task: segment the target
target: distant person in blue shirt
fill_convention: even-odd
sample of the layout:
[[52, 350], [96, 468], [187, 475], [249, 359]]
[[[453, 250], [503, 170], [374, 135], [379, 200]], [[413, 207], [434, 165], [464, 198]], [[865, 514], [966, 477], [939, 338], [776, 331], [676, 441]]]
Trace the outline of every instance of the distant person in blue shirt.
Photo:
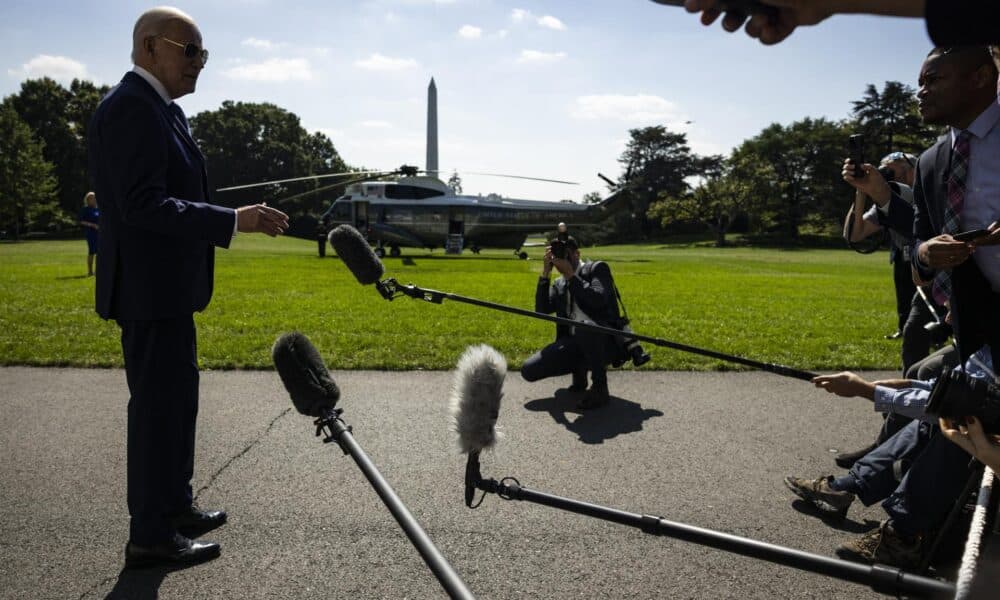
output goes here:
[[94, 263], [98, 250], [98, 224], [100, 211], [97, 206], [96, 197], [95, 193], [91, 191], [87, 193], [84, 199], [84, 207], [81, 209], [78, 220], [80, 225], [84, 228], [85, 236], [88, 248], [87, 265], [88, 269], [88, 276], [94, 276]]

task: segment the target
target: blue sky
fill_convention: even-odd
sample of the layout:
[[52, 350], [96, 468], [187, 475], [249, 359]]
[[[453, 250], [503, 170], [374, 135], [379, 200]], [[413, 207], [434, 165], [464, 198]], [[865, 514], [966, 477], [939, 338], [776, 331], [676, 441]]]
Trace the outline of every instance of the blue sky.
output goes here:
[[[804, 117], [845, 118], [867, 84], [898, 80], [915, 87], [920, 64], [931, 47], [922, 20], [838, 15], [815, 27], [801, 29], [780, 45], [766, 48], [743, 34], [725, 34], [717, 25], [707, 29], [682, 9], [642, 0], [521, 1], [491, 0], [386, 0], [352, 1], [204, 0], [174, 4], [197, 20], [212, 58], [200, 78], [197, 92], [178, 101], [189, 115], [219, 107], [223, 100], [270, 102], [297, 114], [307, 129], [327, 133], [349, 165], [391, 169], [404, 163], [424, 166], [425, 90], [432, 75], [437, 82], [441, 168], [516, 174], [579, 181], [572, 186], [463, 175], [465, 193], [495, 193], [522, 198], [579, 200], [585, 192], [606, 190], [596, 172], [616, 179], [622, 171], [618, 161], [631, 128], [660, 124], [685, 132], [696, 153], [725, 153], [772, 122], [788, 123]], [[113, 85], [130, 66], [131, 29], [137, 16], [152, 4], [124, 1], [31, 2], [6, 0], [0, 8], [0, 37], [6, 42], [0, 72], [0, 97], [17, 92], [24, 79], [48, 75], [67, 84], [74, 76]]]

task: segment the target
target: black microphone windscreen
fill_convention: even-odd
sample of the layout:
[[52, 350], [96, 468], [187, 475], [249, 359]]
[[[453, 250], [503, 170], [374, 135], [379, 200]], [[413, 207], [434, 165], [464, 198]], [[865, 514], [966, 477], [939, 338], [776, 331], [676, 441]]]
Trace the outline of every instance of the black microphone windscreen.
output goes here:
[[375, 254], [367, 241], [355, 228], [348, 225], [340, 225], [330, 232], [329, 241], [338, 256], [346, 265], [360, 283], [366, 285], [378, 282], [384, 273], [384, 266]]
[[453, 429], [458, 435], [458, 444], [463, 453], [478, 452], [493, 446], [500, 435], [495, 428], [503, 392], [502, 388], [507, 369], [506, 361], [500, 353], [488, 345], [478, 345], [467, 348], [457, 363], [449, 404], [450, 411], [453, 419]]
[[291, 332], [282, 335], [276, 340], [272, 349], [272, 358], [281, 379], [297, 411], [311, 417], [318, 417], [334, 407], [339, 400], [340, 393], [318, 351], [306, 336], [298, 332]]

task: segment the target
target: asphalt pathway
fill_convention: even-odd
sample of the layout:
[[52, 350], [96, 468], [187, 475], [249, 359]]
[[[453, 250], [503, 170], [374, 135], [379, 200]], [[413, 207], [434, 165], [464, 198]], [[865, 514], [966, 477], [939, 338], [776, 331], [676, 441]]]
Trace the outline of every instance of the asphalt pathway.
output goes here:
[[[0, 367], [0, 598], [62, 599], [151, 598], [442, 598], [442, 590], [350, 457], [315, 436], [311, 420], [294, 412], [276, 372], [203, 372], [194, 487], [201, 506], [227, 509], [231, 522], [205, 537], [222, 543], [222, 558], [185, 570], [121, 570], [127, 532], [125, 497], [126, 380], [121, 370], [48, 369]], [[831, 458], [836, 451], [860, 447], [871, 440], [881, 420], [865, 400], [835, 398], [802, 381], [765, 373], [614, 372], [610, 376], [611, 404], [582, 414], [564, 393], [554, 393], [568, 379], [528, 384], [516, 374], [508, 375], [499, 423], [505, 435], [496, 450], [482, 457], [485, 477], [516, 477], [524, 487], [637, 513], [642, 513], [829, 556], [840, 542], [860, 534], [884, 516], [880, 508], [854, 506], [845, 522], [824, 521], [795, 501], [781, 483], [784, 475], [815, 476], [838, 472]], [[530, 503], [489, 497], [474, 511], [463, 506], [464, 457], [458, 454], [446, 410], [450, 372], [334, 372], [342, 391], [341, 407], [356, 439], [471, 590], [480, 598], [812, 598], [856, 600], [883, 597], [864, 587]]]

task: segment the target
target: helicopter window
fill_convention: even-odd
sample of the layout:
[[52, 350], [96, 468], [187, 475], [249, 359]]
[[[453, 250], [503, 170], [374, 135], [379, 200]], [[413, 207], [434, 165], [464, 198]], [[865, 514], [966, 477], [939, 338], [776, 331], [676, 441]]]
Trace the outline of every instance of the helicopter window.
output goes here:
[[443, 196], [444, 192], [432, 189], [408, 185], [387, 185], [385, 188], [385, 197], [395, 199], [422, 199], [439, 196]]

